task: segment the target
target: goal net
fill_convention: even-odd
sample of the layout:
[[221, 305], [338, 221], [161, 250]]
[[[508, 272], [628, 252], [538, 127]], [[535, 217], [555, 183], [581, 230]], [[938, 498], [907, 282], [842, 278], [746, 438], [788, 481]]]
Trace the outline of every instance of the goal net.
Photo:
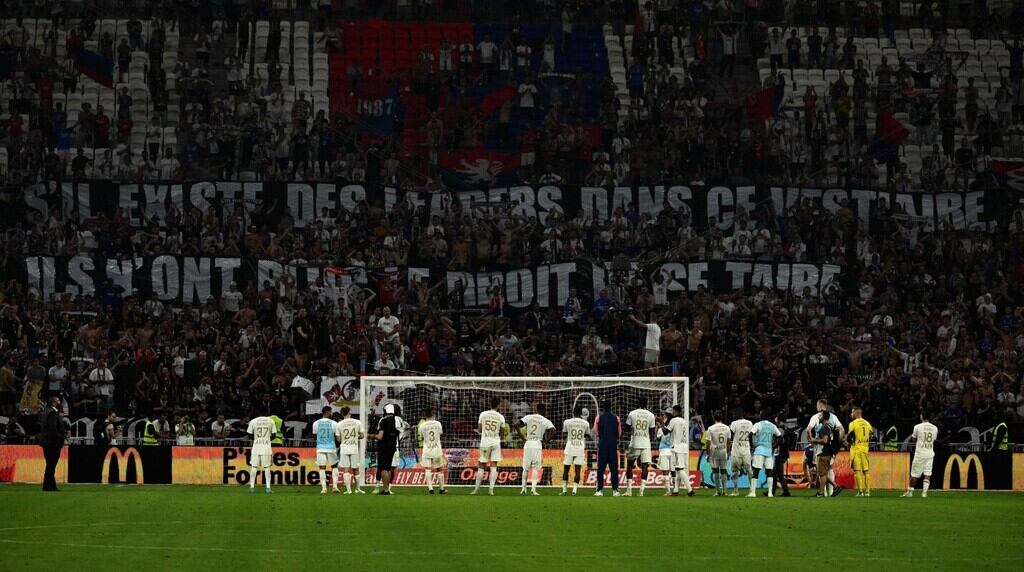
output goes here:
[[[542, 402], [546, 408], [545, 415], [556, 427], [545, 435], [541, 483], [548, 485], [559, 483], [566, 435], [562, 431], [563, 423], [578, 411], [592, 425], [601, 403], [607, 400], [624, 425], [629, 411], [643, 406], [656, 414], [680, 403], [689, 419], [689, 380], [685, 377], [467, 377], [445, 376], [363, 376], [360, 385], [360, 415], [368, 434], [374, 433], [387, 404], [397, 405], [406, 427], [399, 444], [395, 485], [423, 485], [424, 477], [419, 461], [421, 443], [417, 429], [428, 409], [443, 426], [442, 444], [447, 462], [446, 480], [451, 485], [468, 484], [478, 463], [477, 451], [480, 438], [477, 425], [480, 413], [489, 409], [493, 396], [500, 399], [499, 411], [506, 419], [505, 435], [502, 440], [503, 459], [499, 466], [499, 484], [520, 484], [522, 452], [525, 439], [516, 428], [516, 422]], [[375, 482], [376, 441], [368, 440], [367, 462], [362, 481]], [[596, 442], [588, 444], [588, 468], [596, 467]], [[628, 434], [621, 439], [620, 450], [626, 450]], [[652, 447], [657, 448], [658, 444], [652, 431]]]

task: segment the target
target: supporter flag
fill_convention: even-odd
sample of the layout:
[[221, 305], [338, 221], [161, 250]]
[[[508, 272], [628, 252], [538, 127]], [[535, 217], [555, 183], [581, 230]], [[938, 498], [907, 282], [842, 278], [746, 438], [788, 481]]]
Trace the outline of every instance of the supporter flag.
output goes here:
[[753, 122], [762, 122], [767, 120], [774, 116], [779, 112], [785, 97], [785, 75], [779, 74], [777, 84], [764, 89], [750, 96], [747, 101], [747, 110], [748, 118]]
[[901, 144], [909, 135], [908, 129], [890, 113], [884, 112], [878, 115], [877, 120], [876, 135], [869, 147], [869, 152], [881, 163], [895, 157]]
[[299, 376], [295, 376], [293, 379], [290, 387], [294, 389], [300, 389], [311, 396], [314, 393], [315, 389], [314, 383], [310, 380], [306, 378]]
[[74, 61], [75, 68], [79, 73], [88, 77], [100, 84], [109, 88], [113, 88], [114, 84], [113, 69], [113, 60], [90, 50], [80, 48], [74, 52], [72, 56]]
[[515, 173], [520, 165], [520, 154], [504, 153], [484, 148], [473, 149], [462, 149], [440, 156], [439, 163], [444, 184], [450, 189], [466, 189], [501, 186], [514, 182]]
[[404, 106], [400, 97], [389, 95], [381, 98], [360, 100], [357, 104], [358, 121], [357, 129], [360, 133], [379, 136], [385, 136], [391, 134], [394, 130], [396, 122], [400, 122], [404, 115]]
[[509, 85], [500, 85], [485, 90], [480, 96], [480, 116], [487, 117], [496, 112], [506, 102], [515, 98], [515, 89]]
[[[333, 404], [341, 400], [343, 393], [342, 389], [339, 383], [336, 382], [328, 391], [322, 394], [323, 399], [328, 403]], [[324, 378], [325, 380], [328, 378]]]
[[1003, 188], [1018, 193], [1024, 193], [1024, 158], [993, 158], [990, 163], [990, 167], [993, 174]]
[[324, 272], [329, 275], [340, 276], [347, 276], [350, 272], [350, 267], [344, 267], [332, 265], [329, 265], [324, 268]]

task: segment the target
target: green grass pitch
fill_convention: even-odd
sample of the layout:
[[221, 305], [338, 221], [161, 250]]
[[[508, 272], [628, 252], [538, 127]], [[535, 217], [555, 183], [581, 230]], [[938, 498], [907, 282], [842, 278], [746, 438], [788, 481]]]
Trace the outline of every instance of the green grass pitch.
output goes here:
[[309, 570], [321, 568], [345, 570], [609, 570], [845, 570], [1021, 570], [1024, 565], [1024, 495], [1011, 493], [932, 492], [928, 498], [901, 499], [896, 492], [877, 492], [870, 498], [856, 498], [848, 492], [837, 498], [815, 499], [803, 490], [791, 498], [714, 498], [706, 489], [693, 498], [665, 498], [652, 488], [644, 498], [594, 498], [588, 489], [576, 497], [559, 497], [557, 489], [542, 489], [542, 497], [520, 497], [517, 489], [500, 489], [496, 496], [469, 496], [467, 488], [455, 488], [446, 496], [429, 496], [423, 488], [400, 488], [392, 497], [321, 495], [316, 487], [278, 487], [272, 496], [238, 487], [65, 485], [60, 494], [45, 494], [32, 485], [0, 486], [0, 570], [204, 570]]

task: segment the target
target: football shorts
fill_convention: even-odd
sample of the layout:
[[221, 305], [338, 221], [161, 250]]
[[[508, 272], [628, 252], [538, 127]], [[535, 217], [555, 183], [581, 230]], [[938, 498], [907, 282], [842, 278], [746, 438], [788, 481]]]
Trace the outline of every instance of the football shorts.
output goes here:
[[748, 452], [734, 452], [731, 459], [731, 468], [733, 473], [743, 472], [748, 473], [752, 472], [750, 453]]
[[669, 449], [659, 449], [658, 468], [663, 471], [670, 471], [674, 470], [673, 461], [673, 452]]
[[775, 461], [773, 456], [754, 455], [752, 459], [752, 467], [757, 469], [774, 470]]
[[338, 465], [340, 469], [356, 469], [360, 467], [359, 458], [361, 457], [356, 453], [349, 454], [343, 453], [339, 456]]
[[638, 459], [641, 464], [650, 464], [652, 457], [650, 447], [638, 447], [636, 448], [632, 447], [627, 450], [627, 459]]
[[934, 458], [920, 458], [915, 455], [911, 467], [911, 478], [918, 478], [922, 476], [930, 477], [932, 473], [932, 469]]
[[268, 468], [272, 466], [272, 455], [268, 453], [266, 454], [250, 454], [250, 466], [260, 468]]
[[672, 453], [673, 461], [673, 465], [676, 470], [688, 469], [688, 460], [689, 456], [688, 451], [683, 451], [673, 450]]
[[566, 450], [564, 453], [563, 465], [575, 465], [580, 466], [586, 464], [586, 458], [585, 451], [580, 450], [578, 451], [574, 451]]
[[338, 456], [336, 451], [320, 451], [318, 450], [316, 454], [316, 462], [317, 466], [335, 466], [338, 462]]
[[532, 469], [537, 469], [542, 467], [543, 450], [540, 448], [531, 448], [527, 449], [523, 449], [523, 456], [522, 467], [527, 470]]
[[869, 454], [867, 450], [856, 451], [852, 450], [850, 451], [851, 465], [854, 471], [865, 471], [870, 470]]
[[445, 463], [445, 458], [443, 452], [439, 449], [431, 450], [423, 449], [421, 457], [421, 465], [426, 468], [437, 469], [442, 468]]
[[500, 445], [493, 445], [486, 447], [481, 447], [479, 451], [479, 463], [496, 462], [500, 462], [502, 458], [501, 446]]
[[728, 470], [728, 458], [726, 449], [722, 448], [716, 449], [712, 448], [709, 455], [709, 463], [712, 469], [724, 470]]

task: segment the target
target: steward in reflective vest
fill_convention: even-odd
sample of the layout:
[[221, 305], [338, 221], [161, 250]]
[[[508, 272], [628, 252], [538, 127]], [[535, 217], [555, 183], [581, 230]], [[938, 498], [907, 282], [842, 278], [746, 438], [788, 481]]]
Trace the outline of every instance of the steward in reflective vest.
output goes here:
[[155, 425], [151, 419], [147, 417], [142, 438], [142, 446], [155, 446], [160, 444], [156, 436]]
[[1007, 452], [1009, 449], [1008, 426], [1005, 422], [1001, 422], [993, 428], [990, 452], [991, 451], [998, 451]]
[[886, 430], [884, 442], [884, 451], [898, 451], [899, 447], [898, 432], [896, 426], [892, 425]]

